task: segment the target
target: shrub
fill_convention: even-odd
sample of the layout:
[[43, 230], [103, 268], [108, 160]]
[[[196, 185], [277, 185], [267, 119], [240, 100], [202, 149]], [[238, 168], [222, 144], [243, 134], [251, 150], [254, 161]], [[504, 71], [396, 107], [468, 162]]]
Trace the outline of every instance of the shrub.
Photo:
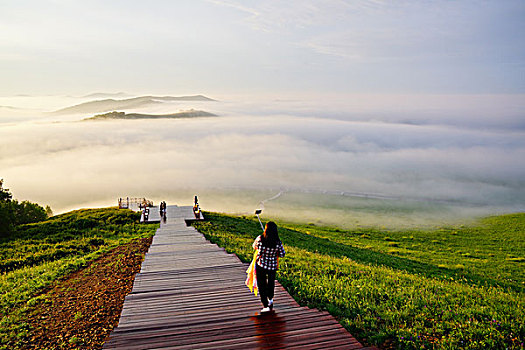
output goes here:
[[[13, 232], [15, 227], [19, 225], [37, 222], [44, 220], [48, 217], [46, 210], [38, 204], [27, 201], [18, 202], [17, 200], [12, 200], [12, 195], [9, 190], [3, 188], [3, 180], [0, 179], [0, 237], [4, 237], [7, 236]], [[52, 211], [48, 206], [50, 212]]]
[[28, 201], [24, 201], [20, 203], [15, 200], [10, 204], [12, 204], [15, 217], [15, 225], [25, 224], [39, 222], [47, 219], [47, 214], [45, 209], [36, 203], [32, 203]]

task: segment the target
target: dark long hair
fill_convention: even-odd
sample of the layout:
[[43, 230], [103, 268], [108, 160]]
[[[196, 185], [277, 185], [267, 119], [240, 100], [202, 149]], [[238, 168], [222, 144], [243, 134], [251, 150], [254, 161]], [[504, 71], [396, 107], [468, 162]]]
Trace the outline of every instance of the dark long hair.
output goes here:
[[280, 242], [279, 236], [278, 235], [277, 226], [273, 221], [269, 221], [266, 225], [262, 238], [262, 245], [267, 247], [274, 248], [276, 247], [278, 242]]

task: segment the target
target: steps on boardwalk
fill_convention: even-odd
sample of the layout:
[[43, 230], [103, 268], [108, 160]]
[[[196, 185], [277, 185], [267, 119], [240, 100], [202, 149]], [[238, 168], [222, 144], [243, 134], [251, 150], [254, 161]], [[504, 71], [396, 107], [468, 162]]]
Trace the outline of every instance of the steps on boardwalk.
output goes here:
[[132, 291], [125, 299], [118, 327], [113, 330], [109, 339], [104, 345], [104, 349], [280, 349], [365, 349], [332, 316], [325, 312], [299, 306], [277, 281], [275, 292], [275, 312], [259, 315], [261, 304], [259, 298], [254, 296], [244, 284], [246, 266], [234, 255], [226, 253], [223, 249], [209, 242], [193, 228], [185, 226], [184, 219], [193, 215], [192, 207], [168, 206], [167, 219], [157, 231], [140, 271], [136, 276]]

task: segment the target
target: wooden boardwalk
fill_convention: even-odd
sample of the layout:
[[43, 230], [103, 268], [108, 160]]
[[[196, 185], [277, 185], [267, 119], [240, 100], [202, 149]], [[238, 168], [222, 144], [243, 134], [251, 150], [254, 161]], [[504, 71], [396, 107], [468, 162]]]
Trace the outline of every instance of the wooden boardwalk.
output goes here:
[[185, 226], [184, 219], [193, 217], [192, 207], [168, 206], [167, 222], [161, 224], [142, 265], [141, 272], [136, 276], [132, 292], [126, 297], [118, 327], [114, 329], [103, 349], [320, 349], [366, 349], [354, 338], [328, 313], [299, 306], [280, 284], [276, 282], [275, 312], [260, 314], [261, 304], [259, 298], [254, 296], [244, 284], [246, 267], [235, 255], [226, 253], [223, 249], [209, 242], [193, 228]]

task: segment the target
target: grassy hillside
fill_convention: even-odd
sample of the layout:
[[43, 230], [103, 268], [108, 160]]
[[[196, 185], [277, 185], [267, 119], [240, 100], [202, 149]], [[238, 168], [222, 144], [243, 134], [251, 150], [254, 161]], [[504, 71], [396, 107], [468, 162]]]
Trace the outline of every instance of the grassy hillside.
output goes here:
[[14, 234], [0, 240], [0, 344], [0, 348], [12, 348], [18, 339], [27, 335], [28, 325], [24, 322], [26, 313], [30, 311], [32, 306], [39, 302], [38, 295], [57, 280], [85, 266], [89, 262], [115, 247], [129, 242], [135, 239], [153, 235], [156, 225], [138, 225], [139, 214], [126, 210], [119, 210], [115, 208], [79, 210], [56, 216], [44, 222], [20, 226]]
[[[280, 234], [288, 254], [281, 262], [278, 279], [300, 303], [330, 311], [353, 334], [361, 339], [384, 348], [488, 349], [522, 348], [525, 337], [525, 280], [523, 271], [525, 246], [525, 213], [488, 218], [471, 227], [445, 228], [433, 231], [402, 231], [396, 232], [365, 229], [347, 231], [336, 228], [280, 223]], [[210, 240], [237, 254], [242, 260], [247, 261], [252, 257], [251, 242], [261, 231], [259, 223], [251, 219], [207, 213], [208, 222], [194, 224]]]

